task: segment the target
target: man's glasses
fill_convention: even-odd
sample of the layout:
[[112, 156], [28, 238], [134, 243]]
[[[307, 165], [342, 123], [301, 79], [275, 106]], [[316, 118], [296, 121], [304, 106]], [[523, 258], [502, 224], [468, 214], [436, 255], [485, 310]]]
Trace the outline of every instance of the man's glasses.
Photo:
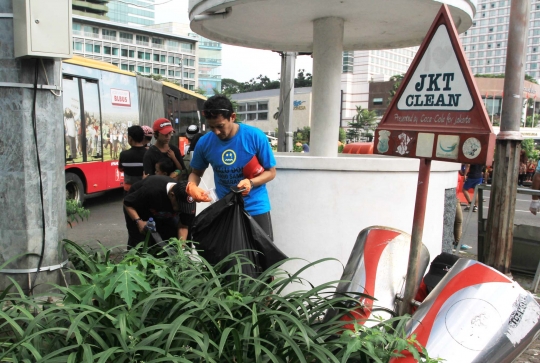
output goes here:
[[[206, 117], [216, 118], [219, 113], [217, 112], [227, 112], [226, 116], [227, 115], [230, 113], [232, 113], [232, 111], [228, 109], [206, 109], [204, 110], [203, 111], [203, 115]], [[225, 115], [222, 116], [226, 117]]]

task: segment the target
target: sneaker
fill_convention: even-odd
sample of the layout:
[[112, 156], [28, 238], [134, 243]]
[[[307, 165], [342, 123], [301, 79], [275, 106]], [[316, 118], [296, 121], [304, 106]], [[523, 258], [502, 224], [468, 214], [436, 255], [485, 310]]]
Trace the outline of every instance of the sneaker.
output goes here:
[[468, 251], [466, 250], [472, 249], [472, 247], [468, 245], [464, 244], [463, 244], [460, 246], [460, 250], [463, 251]]
[[467, 205], [464, 209], [464, 211], [469, 211], [471, 209], [470, 205]]
[[478, 208], [479, 207], [475, 206], [473, 208], [473, 212], [477, 212]]

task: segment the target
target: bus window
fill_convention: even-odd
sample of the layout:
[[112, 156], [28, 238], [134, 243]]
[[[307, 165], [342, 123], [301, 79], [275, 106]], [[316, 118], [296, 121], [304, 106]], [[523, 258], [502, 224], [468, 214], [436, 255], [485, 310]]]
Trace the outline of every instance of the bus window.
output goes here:
[[79, 79], [74, 77], [64, 76], [63, 79], [63, 87], [64, 95], [63, 99], [64, 113], [65, 147], [65, 155], [66, 161], [78, 162], [82, 161], [83, 151], [83, 146], [81, 143], [81, 130], [80, 103]]
[[81, 81], [82, 87], [84, 116], [83, 121], [86, 139], [86, 160], [90, 161], [91, 160], [101, 159], [103, 157], [102, 148], [101, 118], [99, 94], [99, 91], [97, 82], [92, 80], [82, 79]]

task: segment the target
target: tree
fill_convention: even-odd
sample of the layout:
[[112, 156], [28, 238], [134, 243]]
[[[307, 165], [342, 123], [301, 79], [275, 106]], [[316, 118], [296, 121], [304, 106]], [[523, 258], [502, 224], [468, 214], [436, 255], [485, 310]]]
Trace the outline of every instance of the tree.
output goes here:
[[305, 126], [302, 130], [298, 128], [296, 132], [294, 132], [293, 137], [293, 143], [295, 144], [298, 142], [302, 144], [306, 143], [309, 144], [310, 140], [310, 128], [309, 126]]
[[390, 92], [389, 91], [390, 97], [388, 99], [389, 103], [392, 100], [400, 86], [404, 76], [403, 74], [400, 74], [390, 77], [390, 81], [393, 81], [394, 83]]
[[533, 116], [527, 116], [526, 118], [526, 122], [525, 127], [536, 127], [539, 123], [540, 115], [536, 114]]
[[294, 87], [296, 88], [307, 87], [311, 87], [312, 85], [312, 74], [310, 73], [305, 73], [305, 69], [300, 69], [298, 72], [297, 76], [294, 81]]
[[194, 92], [200, 94], [204, 96], [206, 96], [207, 93], [206, 90], [203, 89], [199, 87], [195, 89]]
[[[348, 135], [354, 136], [348, 138], [352, 140], [357, 141], [359, 137], [371, 137], [372, 133], [375, 129], [377, 124], [377, 117], [375, 112], [364, 109], [360, 106], [356, 106], [357, 114], [352, 117], [352, 122], [348, 122], [349, 128]], [[357, 131], [349, 131], [354, 128]]]
[[539, 154], [540, 156], [540, 151], [536, 149], [535, 144], [533, 139], [526, 139], [521, 142], [522, 148], [522, 149], [526, 154], [528, 159], [538, 160]]
[[346, 134], [346, 130], [345, 129], [340, 127], [339, 130], [339, 141], [345, 144], [347, 138]]
[[[233, 79], [227, 78], [223, 78], [222, 81], [221, 93], [232, 94], [256, 91], [275, 89], [280, 89], [280, 80], [272, 80], [267, 76], [263, 76], [262, 74], [257, 77], [251, 79], [247, 82], [239, 82]], [[295, 88], [306, 87], [312, 87], [312, 73], [306, 73], [304, 69], [300, 69], [294, 81]]]

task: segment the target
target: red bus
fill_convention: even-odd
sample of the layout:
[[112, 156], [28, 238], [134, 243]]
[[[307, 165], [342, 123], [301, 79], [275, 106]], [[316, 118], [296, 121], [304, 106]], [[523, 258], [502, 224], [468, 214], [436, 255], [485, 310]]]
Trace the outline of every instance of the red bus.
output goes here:
[[66, 197], [83, 202], [86, 196], [102, 192], [123, 186], [123, 174], [118, 169], [118, 159], [120, 152], [129, 148], [127, 140], [127, 128], [133, 125], [152, 125], [154, 120], [161, 117], [170, 119], [178, 136], [184, 135], [188, 126], [194, 124], [200, 127], [205, 123], [200, 112], [206, 97], [169, 82], [157, 81], [122, 70], [111, 64], [77, 56], [62, 63], [65, 143], [65, 161]]

